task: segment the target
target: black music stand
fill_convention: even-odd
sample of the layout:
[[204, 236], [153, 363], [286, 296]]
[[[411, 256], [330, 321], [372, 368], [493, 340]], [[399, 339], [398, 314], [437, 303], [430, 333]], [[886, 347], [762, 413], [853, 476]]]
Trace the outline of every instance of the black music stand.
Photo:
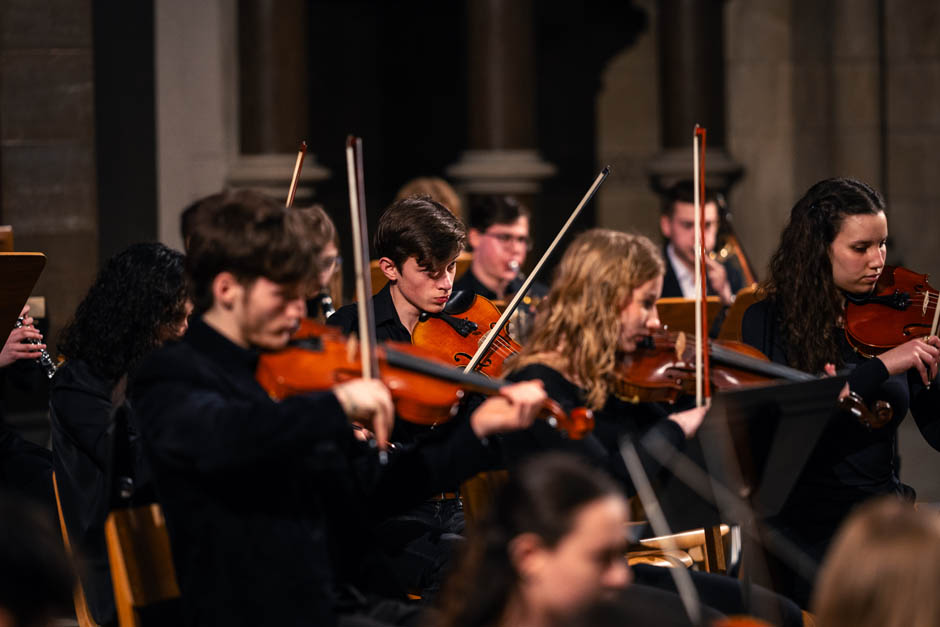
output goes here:
[[666, 465], [677, 478], [713, 500], [716, 519], [741, 526], [745, 547], [742, 559], [742, 580], [749, 583], [753, 576], [759, 581], [768, 581], [765, 552], [774, 553], [780, 560], [792, 562], [795, 570], [806, 570], [809, 565], [803, 552], [763, 525], [764, 521], [780, 512], [821, 435], [837, 411], [837, 399], [846, 379], [838, 376], [797, 383], [786, 383], [717, 394], [713, 397], [711, 409], [697, 435], [704, 458], [707, 478], [703, 476], [703, 468], [682, 454], [678, 455], [664, 439], [642, 442], [648, 451]]
[[[746, 498], [758, 518], [766, 518], [779, 513], [824, 429], [837, 410], [837, 399], [846, 379], [839, 376], [823, 378], [807, 382], [782, 384], [718, 394], [713, 397], [712, 407], [699, 432], [705, 454], [705, 460], [711, 479], [730, 489], [732, 493]], [[728, 509], [719, 500], [716, 504], [725, 514]]]
[[17, 318], [30, 295], [46, 263], [45, 254], [32, 252], [0, 252], [0, 273], [4, 277], [0, 285], [0, 329], [4, 329], [3, 342], [13, 328]]

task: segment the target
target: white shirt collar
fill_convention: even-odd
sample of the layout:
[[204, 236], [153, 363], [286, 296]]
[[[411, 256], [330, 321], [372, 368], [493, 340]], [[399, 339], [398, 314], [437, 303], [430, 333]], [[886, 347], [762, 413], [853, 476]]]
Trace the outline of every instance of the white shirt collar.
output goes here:
[[694, 274], [677, 255], [671, 242], [666, 248], [667, 256], [675, 274], [684, 298], [695, 298], [695, 281]]

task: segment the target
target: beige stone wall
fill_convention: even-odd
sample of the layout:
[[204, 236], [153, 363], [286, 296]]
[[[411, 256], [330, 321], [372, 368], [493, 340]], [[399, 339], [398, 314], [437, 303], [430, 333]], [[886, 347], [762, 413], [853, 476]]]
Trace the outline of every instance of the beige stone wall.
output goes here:
[[889, 204], [889, 227], [892, 239], [891, 257], [920, 272], [929, 272], [933, 286], [940, 288], [940, 159], [940, 39], [940, 4], [933, 0], [887, 0], [885, 4], [886, 112], [886, 193]]
[[61, 0], [43, 3], [44, 12], [31, 0], [4, 0], [0, 5], [0, 221], [13, 225], [16, 250], [44, 252], [48, 263], [33, 293], [46, 296], [51, 329], [49, 340], [53, 343], [59, 329], [73, 312], [97, 271], [98, 208], [94, 143], [95, 123], [91, 0]]
[[650, 18], [649, 28], [640, 36], [635, 44], [612, 59], [603, 73], [601, 90], [597, 97], [598, 151], [598, 168], [609, 163], [612, 167], [612, 174], [598, 193], [597, 204], [597, 226], [641, 232], [659, 241], [658, 219], [659, 203], [657, 196], [650, 190], [646, 168], [650, 159], [659, 152], [660, 140], [656, 40], [656, 0], [637, 0], [636, 4], [646, 9]]
[[[737, 228], [759, 271], [764, 269], [792, 204], [814, 182], [830, 176], [851, 176], [868, 182], [884, 193], [889, 205], [889, 225], [892, 238], [889, 259], [940, 277], [940, 260], [932, 250], [940, 238], [940, 216], [930, 209], [940, 195], [931, 185], [940, 173], [940, 159], [929, 150], [940, 128], [940, 42], [931, 28], [940, 27], [940, 6], [933, 2], [887, 2], [883, 25], [876, 0], [837, 0], [821, 3], [810, 0], [728, 0], [725, 11], [727, 74], [728, 140], [730, 153], [746, 167], [745, 177], [731, 195]], [[883, 36], [884, 64], [879, 59]]]
[[158, 234], [161, 242], [182, 250], [178, 216], [189, 203], [223, 188], [238, 145], [236, 7], [234, 0], [209, 0], [198, 2], [183, 0], [161, 0], [155, 4], [155, 53], [157, 90]]

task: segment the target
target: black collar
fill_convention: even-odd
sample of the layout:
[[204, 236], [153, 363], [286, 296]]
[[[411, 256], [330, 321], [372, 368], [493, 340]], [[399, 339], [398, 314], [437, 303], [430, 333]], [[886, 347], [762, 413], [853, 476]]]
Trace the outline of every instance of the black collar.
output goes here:
[[373, 298], [376, 334], [379, 341], [390, 340], [411, 342], [411, 335], [401, 322], [391, 296], [390, 289], [391, 284], [387, 283]]
[[220, 364], [226, 370], [234, 374], [246, 375], [253, 378], [256, 370], [259, 357], [259, 351], [252, 349], [246, 349], [239, 346], [205, 323], [200, 315], [191, 319], [183, 341]]

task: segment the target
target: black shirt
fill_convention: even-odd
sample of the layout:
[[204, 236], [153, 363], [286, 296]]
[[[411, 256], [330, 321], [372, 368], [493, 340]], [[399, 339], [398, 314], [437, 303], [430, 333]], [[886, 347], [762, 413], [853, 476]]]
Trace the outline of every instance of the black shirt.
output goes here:
[[[381, 341], [392, 341], [411, 342], [411, 334], [404, 326], [400, 320], [391, 297], [390, 284], [386, 284], [380, 291], [373, 296], [373, 303], [376, 332], [376, 340]], [[342, 307], [327, 320], [327, 324], [340, 328], [344, 334], [358, 333], [358, 306], [355, 302]]]

